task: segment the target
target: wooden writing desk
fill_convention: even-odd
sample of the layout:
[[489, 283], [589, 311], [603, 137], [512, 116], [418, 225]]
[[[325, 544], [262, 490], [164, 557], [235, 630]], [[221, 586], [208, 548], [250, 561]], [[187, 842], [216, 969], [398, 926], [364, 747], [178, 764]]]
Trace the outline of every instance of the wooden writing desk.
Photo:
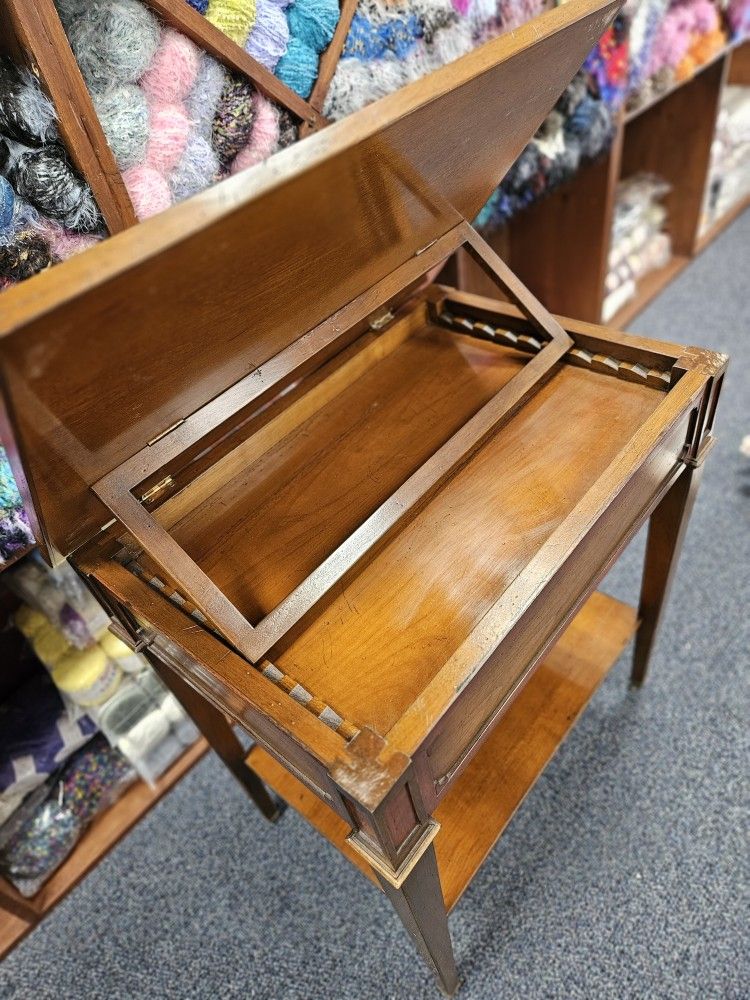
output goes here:
[[[636, 613], [594, 589], [633, 534], [651, 517], [633, 680], [642, 682], [710, 436], [726, 358], [705, 351], [639, 338], [550, 316], [468, 225], [616, 10], [607, 0], [574, 0], [252, 170], [4, 295], [0, 360], [11, 459], [37, 516], [36, 533], [50, 560], [66, 554], [112, 611], [124, 639], [143, 649], [266, 816], [279, 815], [273, 788], [383, 889], [447, 993], [458, 986], [446, 916], [606, 672], [636, 629]], [[430, 283], [436, 268], [463, 246], [511, 301], [506, 305]], [[247, 763], [226, 718], [242, 725], [257, 741]]]

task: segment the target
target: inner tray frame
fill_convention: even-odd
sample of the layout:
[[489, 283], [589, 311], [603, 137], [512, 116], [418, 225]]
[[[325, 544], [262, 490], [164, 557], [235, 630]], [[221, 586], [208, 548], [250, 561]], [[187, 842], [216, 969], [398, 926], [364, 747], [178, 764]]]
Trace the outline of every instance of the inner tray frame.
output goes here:
[[[95, 493], [156, 563], [164, 569], [215, 628], [250, 662], [257, 665], [326, 595], [394, 530], [417, 511], [538, 388], [573, 345], [573, 340], [468, 224], [462, 221], [374, 286], [183, 421], [163, 433], [135, 455], [92, 486]], [[289, 595], [254, 626], [143, 505], [150, 493], [138, 494], [139, 486], [249, 403], [258, 403], [272, 391], [282, 389], [356, 325], [376, 313], [398, 292], [416, 282], [462, 246], [541, 333], [542, 340], [534, 342], [535, 356], [396, 490]]]

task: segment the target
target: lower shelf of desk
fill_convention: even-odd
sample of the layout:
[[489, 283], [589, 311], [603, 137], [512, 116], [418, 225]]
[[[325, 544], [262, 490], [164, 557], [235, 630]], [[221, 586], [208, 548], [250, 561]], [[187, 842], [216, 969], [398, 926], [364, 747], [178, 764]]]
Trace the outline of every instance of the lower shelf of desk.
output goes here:
[[137, 782], [119, 799], [90, 825], [69, 856], [33, 898], [26, 900], [18, 899], [17, 913], [4, 908], [0, 898], [0, 959], [19, 943], [50, 911], [127, 833], [207, 752], [208, 744], [201, 738], [171, 766], [152, 788], [142, 781]]
[[[587, 602], [517, 696], [484, 745], [456, 780], [434, 813], [441, 826], [435, 842], [444, 898], [448, 911], [454, 907], [535, 782], [638, 627], [634, 609], [603, 594], [595, 593]], [[255, 746], [247, 760], [272, 789], [301, 814], [352, 863], [377, 884], [375, 876], [364, 860], [345, 843], [350, 829], [342, 819], [262, 749]]]

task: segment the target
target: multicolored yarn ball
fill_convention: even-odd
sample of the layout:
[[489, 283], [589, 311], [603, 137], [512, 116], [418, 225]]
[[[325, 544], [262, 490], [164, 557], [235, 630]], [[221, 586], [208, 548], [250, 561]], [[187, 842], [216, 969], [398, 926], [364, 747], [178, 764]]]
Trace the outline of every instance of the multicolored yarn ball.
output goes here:
[[253, 130], [255, 90], [249, 80], [232, 75], [225, 84], [213, 122], [211, 143], [223, 168], [227, 168], [240, 151], [249, 141]]
[[145, 95], [139, 87], [133, 84], [123, 84], [101, 93], [92, 94], [96, 112], [108, 142], [115, 156], [118, 167], [121, 171], [142, 162], [145, 156], [149, 137], [149, 107]]
[[49, 244], [43, 235], [34, 229], [28, 229], [15, 232], [10, 240], [0, 245], [0, 276], [7, 278], [15, 282], [26, 280], [49, 266], [52, 262], [52, 256]]
[[[9, 559], [16, 553], [27, 548], [35, 543], [28, 517], [24, 509], [20, 509], [7, 513], [0, 521], [0, 555], [4, 559]], [[12, 279], [0, 275], [0, 286], [4, 280], [8, 283], [5, 287], [10, 287], [17, 282]]]
[[162, 173], [155, 169], [146, 165], [138, 165], [124, 172], [122, 176], [137, 217], [142, 221], [169, 208], [172, 203], [172, 197], [169, 185]]
[[183, 157], [191, 130], [191, 124], [183, 105], [177, 104], [159, 104], [151, 107], [149, 136], [145, 160], [145, 165], [158, 171], [166, 177], [172, 172]]
[[287, 48], [290, 36], [289, 27], [286, 16], [281, 8], [270, 0], [258, 0], [255, 23], [245, 46], [247, 52], [268, 69], [273, 71]]
[[169, 183], [175, 203], [181, 201], [207, 188], [219, 178], [221, 168], [219, 160], [210, 142], [201, 135], [194, 132], [189, 138], [182, 158], [169, 179]]
[[35, 146], [54, 141], [57, 136], [56, 114], [52, 103], [42, 91], [38, 80], [29, 70], [17, 67], [8, 57], [0, 57], [0, 131], [9, 137], [29, 145]]
[[283, 149], [297, 142], [299, 138], [299, 121], [286, 109], [284, 108], [279, 110], [279, 120], [278, 149]]
[[204, 54], [201, 60], [195, 84], [185, 103], [187, 114], [193, 124], [194, 131], [205, 139], [210, 140], [212, 133], [214, 119], [224, 87], [228, 79], [229, 74], [222, 64], [209, 55]]
[[155, 103], [171, 103], [184, 101], [194, 87], [200, 63], [200, 50], [189, 38], [167, 27], [163, 32], [160, 45], [149, 68], [140, 80], [140, 86], [151, 101]]
[[256, 94], [254, 99], [255, 121], [250, 142], [238, 153], [231, 166], [231, 173], [238, 173], [268, 158], [276, 149], [279, 143], [279, 111], [272, 103], [260, 94]]
[[60, 222], [67, 228], [79, 232], [94, 232], [102, 228], [103, 222], [89, 187], [78, 175], [69, 162], [63, 149], [57, 146], [47, 146], [40, 149], [28, 150], [19, 154], [9, 172], [9, 178], [17, 193], [50, 218]]
[[82, 73], [90, 89], [102, 90], [116, 83], [134, 83], [143, 75], [150, 65], [158, 49], [161, 33], [159, 22], [150, 10], [138, 0], [98, 0], [87, 5], [85, 12], [71, 17], [67, 29], [68, 37]]
[[113, 797], [134, 780], [136, 776], [132, 766], [118, 750], [109, 746], [105, 738], [100, 735], [95, 737], [83, 748], [77, 752], [65, 768], [61, 777], [62, 791], [58, 793], [65, 805], [86, 826], [100, 811], [110, 803]]
[[286, 51], [277, 64], [275, 74], [279, 79], [303, 98], [309, 97], [317, 77], [319, 62], [319, 54], [303, 41], [295, 37], [291, 37]]
[[308, 46], [317, 53], [322, 52], [329, 44], [337, 26], [340, 14], [339, 0], [295, 0], [294, 4], [288, 10], [287, 17], [290, 35]]
[[237, 44], [243, 46], [255, 21], [256, 13], [256, 0], [209, 0], [206, 16], [207, 20], [220, 30]]

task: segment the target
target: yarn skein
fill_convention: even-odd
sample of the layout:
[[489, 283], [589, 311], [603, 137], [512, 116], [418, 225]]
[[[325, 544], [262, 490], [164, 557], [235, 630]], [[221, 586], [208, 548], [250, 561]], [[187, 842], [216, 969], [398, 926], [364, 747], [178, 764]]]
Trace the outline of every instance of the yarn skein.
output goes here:
[[167, 27], [163, 32], [160, 45], [149, 68], [140, 80], [140, 86], [152, 102], [172, 103], [184, 101], [194, 87], [200, 63], [200, 51], [192, 41], [183, 35]]
[[9, 242], [0, 244], [0, 276], [15, 282], [25, 280], [52, 264], [52, 258], [49, 245], [42, 234], [32, 229], [18, 231]]
[[208, 9], [206, 15], [207, 20], [240, 46], [244, 46], [250, 31], [254, 24], [256, 15], [256, 0], [209, 0]]
[[106, 2], [90, 3], [84, 13], [72, 17], [68, 29], [68, 38], [86, 82], [91, 90], [102, 90], [116, 83], [135, 83], [149, 67], [159, 46], [161, 31], [159, 23], [150, 10], [137, 0], [106, 0]]
[[247, 79], [233, 76], [226, 81], [213, 123], [211, 143], [223, 168], [227, 168], [240, 151], [250, 140], [253, 128], [254, 112], [253, 100], [255, 92], [252, 85]]
[[149, 107], [145, 96], [138, 86], [131, 84], [123, 84], [100, 94], [94, 93], [93, 100], [97, 114], [108, 142], [115, 156], [118, 168], [122, 171], [143, 161], [145, 156], [149, 137]]
[[247, 52], [268, 69], [273, 71], [286, 50], [288, 45], [290, 34], [286, 16], [281, 8], [270, 0], [258, 0], [255, 24], [250, 34], [245, 47]]
[[165, 178], [159, 171], [146, 165], [139, 165], [129, 169], [123, 173], [123, 180], [133, 205], [137, 218], [142, 221], [169, 208], [172, 203], [171, 191]]
[[103, 223], [91, 191], [70, 165], [62, 148], [57, 146], [48, 146], [41, 149], [27, 150], [19, 154], [9, 173], [9, 178], [17, 193], [49, 217], [78, 232], [94, 232], [101, 228]]
[[42, 91], [38, 80], [28, 69], [18, 67], [6, 57], [0, 57], [0, 132], [25, 144], [36, 146], [55, 140], [57, 136], [56, 114], [53, 104]]
[[145, 164], [158, 171], [166, 177], [174, 170], [184, 154], [191, 128], [190, 122], [183, 106], [178, 104], [159, 104], [151, 107], [149, 139], [146, 153]]
[[11, 228], [15, 215], [16, 197], [11, 184], [7, 181], [5, 177], [0, 176], [0, 234]]
[[276, 150], [279, 140], [279, 111], [269, 100], [257, 93], [254, 100], [255, 120], [250, 142], [238, 153], [231, 166], [231, 173], [238, 173], [268, 158]]
[[286, 51], [277, 64], [274, 75], [303, 98], [309, 97], [318, 74], [319, 57], [317, 52], [305, 42], [295, 37], [291, 37]]
[[187, 113], [193, 124], [194, 131], [205, 139], [210, 140], [212, 133], [214, 119], [225, 84], [229, 76], [223, 65], [209, 55], [203, 54], [194, 86], [186, 102]]
[[332, 38], [340, 16], [340, 10], [338, 0], [296, 0], [287, 15], [289, 29], [292, 37], [307, 45], [316, 53], [322, 52], [328, 45]]
[[181, 201], [207, 188], [218, 179], [221, 167], [216, 153], [208, 140], [201, 135], [194, 132], [189, 138], [182, 158], [168, 180], [175, 202]]

